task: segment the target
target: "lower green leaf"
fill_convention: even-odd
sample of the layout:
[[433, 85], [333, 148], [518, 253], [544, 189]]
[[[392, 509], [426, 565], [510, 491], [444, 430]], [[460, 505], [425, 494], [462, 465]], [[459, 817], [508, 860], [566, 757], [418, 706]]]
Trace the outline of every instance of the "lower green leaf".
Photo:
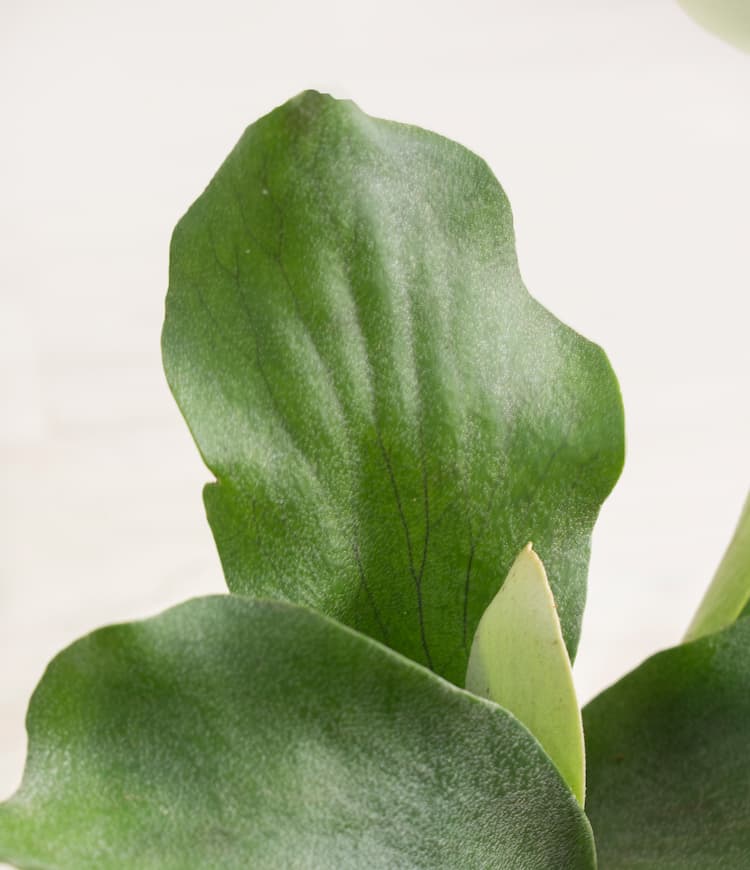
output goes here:
[[587, 811], [595, 833], [602, 870], [626, 868], [666, 868], [693, 870], [747, 868], [750, 860], [750, 620], [741, 620], [723, 631], [655, 655], [589, 704], [583, 712], [587, 757]]
[[313, 612], [295, 606], [224, 596], [193, 600], [149, 621], [101, 629], [73, 645], [52, 661], [32, 700], [28, 714], [29, 754], [23, 784], [13, 799], [0, 807], [0, 858], [23, 868], [139, 868], [401, 868], [594, 868], [595, 857], [589, 824], [548, 757], [525, 728], [507, 711], [474, 697], [376, 643]]

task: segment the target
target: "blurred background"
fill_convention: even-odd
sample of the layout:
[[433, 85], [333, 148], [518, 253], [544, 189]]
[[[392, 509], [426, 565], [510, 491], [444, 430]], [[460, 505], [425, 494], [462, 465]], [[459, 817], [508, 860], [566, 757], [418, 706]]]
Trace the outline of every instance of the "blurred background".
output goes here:
[[151, 0], [126, 4], [96, 0], [0, 0], [0, 191], [0, 799], [19, 783], [25, 751], [24, 715], [28, 699], [48, 660], [72, 640], [105, 623], [147, 616], [194, 594], [225, 591], [218, 559], [203, 512], [200, 488], [209, 478], [162, 377], [159, 346], [171, 229], [250, 122], [306, 87], [354, 99], [368, 113], [421, 125], [458, 140], [487, 159], [513, 205], [521, 270], [531, 293], [565, 322], [606, 348], [621, 383], [626, 409], [628, 452], [625, 472], [595, 528], [587, 610], [575, 673], [583, 702], [656, 650], [679, 642], [731, 535], [750, 482], [750, 160], [750, 57], [698, 27], [673, 0], [556, 0], [362, 3], [319, 0], [315, 3]]

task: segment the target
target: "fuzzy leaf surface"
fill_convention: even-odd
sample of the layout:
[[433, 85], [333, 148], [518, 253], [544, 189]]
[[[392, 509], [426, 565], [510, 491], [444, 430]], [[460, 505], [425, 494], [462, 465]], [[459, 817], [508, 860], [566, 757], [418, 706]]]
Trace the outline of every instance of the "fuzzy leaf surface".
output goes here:
[[21, 790], [0, 809], [0, 858], [27, 870], [182, 870], [186, 867], [337, 870], [341, 868], [497, 868], [543, 870], [552, 867], [595, 868], [590, 825], [547, 756], [529, 733], [511, 714], [467, 693], [381, 645], [308, 610], [287, 604], [252, 601], [238, 596], [218, 596], [191, 601], [150, 620], [101, 629], [72, 645], [51, 663], [32, 700], [28, 716], [29, 754]]
[[618, 386], [603, 352], [561, 323], [528, 295], [519, 274], [509, 200], [483, 160], [452, 141], [418, 128], [370, 118], [351, 103], [307, 91], [250, 126], [212, 181], [178, 225], [173, 236], [163, 351], [168, 381], [216, 482], [206, 487], [205, 502], [229, 587], [236, 592], [306, 604], [382, 642], [461, 685], [475, 628], [522, 545], [532, 539], [547, 567], [571, 658], [577, 649], [592, 528], [602, 502], [619, 476], [623, 457], [623, 420]]
[[587, 759], [587, 812], [595, 832], [600, 869], [641, 868], [652, 870], [740, 870], [747, 867], [750, 850], [750, 621], [744, 618], [725, 630], [655, 655], [591, 702], [583, 711]]

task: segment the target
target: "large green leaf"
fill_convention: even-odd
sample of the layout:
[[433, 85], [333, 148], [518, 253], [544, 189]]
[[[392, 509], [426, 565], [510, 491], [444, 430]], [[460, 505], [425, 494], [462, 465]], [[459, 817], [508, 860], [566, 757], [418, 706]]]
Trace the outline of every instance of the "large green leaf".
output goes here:
[[712, 581], [686, 634], [686, 640], [692, 640], [725, 627], [742, 615], [746, 615], [750, 604], [750, 496], [748, 494], [737, 528]]
[[20, 793], [0, 808], [0, 858], [37, 870], [242, 868], [261, 870], [343, 868], [594, 868], [595, 860], [588, 821], [539, 745], [511, 714], [455, 687], [377, 643], [308, 610], [290, 605], [227, 596], [193, 600], [149, 621], [102, 629], [73, 645], [54, 660], [33, 697], [28, 716], [29, 756]]
[[537, 738], [579, 801], [583, 806], [585, 791], [585, 762], [581, 715], [576, 696], [570, 661], [563, 640], [555, 604], [542, 563], [530, 544], [520, 553], [502, 587], [482, 617], [473, 640], [465, 683], [467, 690], [492, 700], [514, 714]]
[[587, 755], [587, 812], [594, 828], [601, 869], [640, 868], [652, 870], [747, 870], [750, 853], [750, 620], [743, 619], [721, 632], [655, 655], [589, 704], [583, 713]]
[[527, 294], [517, 268], [511, 213], [504, 193], [484, 162], [460, 145], [423, 130], [370, 118], [349, 103], [308, 91], [252, 125], [174, 232], [163, 349], [168, 381], [217, 482], [205, 490], [206, 505], [230, 590], [309, 604], [461, 684], [475, 627], [521, 547], [531, 539], [546, 562], [570, 655], [577, 647], [592, 525], [622, 466], [623, 415], [617, 385], [603, 352], [556, 320]]

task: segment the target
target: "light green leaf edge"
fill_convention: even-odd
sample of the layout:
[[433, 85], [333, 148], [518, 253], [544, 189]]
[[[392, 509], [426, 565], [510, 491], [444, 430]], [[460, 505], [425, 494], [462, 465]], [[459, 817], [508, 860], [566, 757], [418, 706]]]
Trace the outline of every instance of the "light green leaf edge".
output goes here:
[[529, 544], [519, 554], [501, 588], [482, 617], [473, 640], [466, 676], [466, 690], [491, 700], [513, 713], [537, 738], [583, 807], [585, 798], [585, 753], [581, 714], [576, 695], [570, 660], [564, 642], [554, 599], [542, 561]]
[[746, 0], [678, 0], [683, 9], [698, 23], [707, 30], [729, 43], [746, 52], [750, 52], [750, 2]]
[[750, 853], [750, 620], [742, 619], [725, 629], [655, 655], [587, 705], [582, 711], [587, 755], [587, 811], [596, 839], [600, 866], [609, 870], [637, 868], [660, 870], [746, 870]]
[[345, 868], [506, 868], [510, 870], [546, 870], [551, 867], [595, 868], [594, 846], [587, 819], [539, 744], [511, 714], [452, 685], [379, 644], [304, 608], [232, 595], [192, 600], [150, 620], [101, 629], [72, 645], [52, 662], [32, 698], [28, 714], [29, 752], [21, 789], [0, 808], [0, 857], [26, 870], [181, 870], [190, 867], [320, 870]]
[[371, 118], [349, 102], [307, 91], [253, 124], [173, 233], [163, 346], [167, 379], [215, 481], [203, 494], [230, 591], [309, 605], [462, 685], [475, 628], [520, 548], [530, 539], [544, 552], [569, 654], [575, 655], [583, 610], [591, 531], [602, 502], [620, 474], [624, 450], [622, 405], [616, 380], [602, 350], [563, 325], [528, 295], [518, 271], [510, 206], [486, 162], [456, 143], [418, 128]]
[[731, 624], [744, 613], [750, 600], [750, 493], [745, 502], [736, 530], [685, 636], [687, 642], [719, 630]]

